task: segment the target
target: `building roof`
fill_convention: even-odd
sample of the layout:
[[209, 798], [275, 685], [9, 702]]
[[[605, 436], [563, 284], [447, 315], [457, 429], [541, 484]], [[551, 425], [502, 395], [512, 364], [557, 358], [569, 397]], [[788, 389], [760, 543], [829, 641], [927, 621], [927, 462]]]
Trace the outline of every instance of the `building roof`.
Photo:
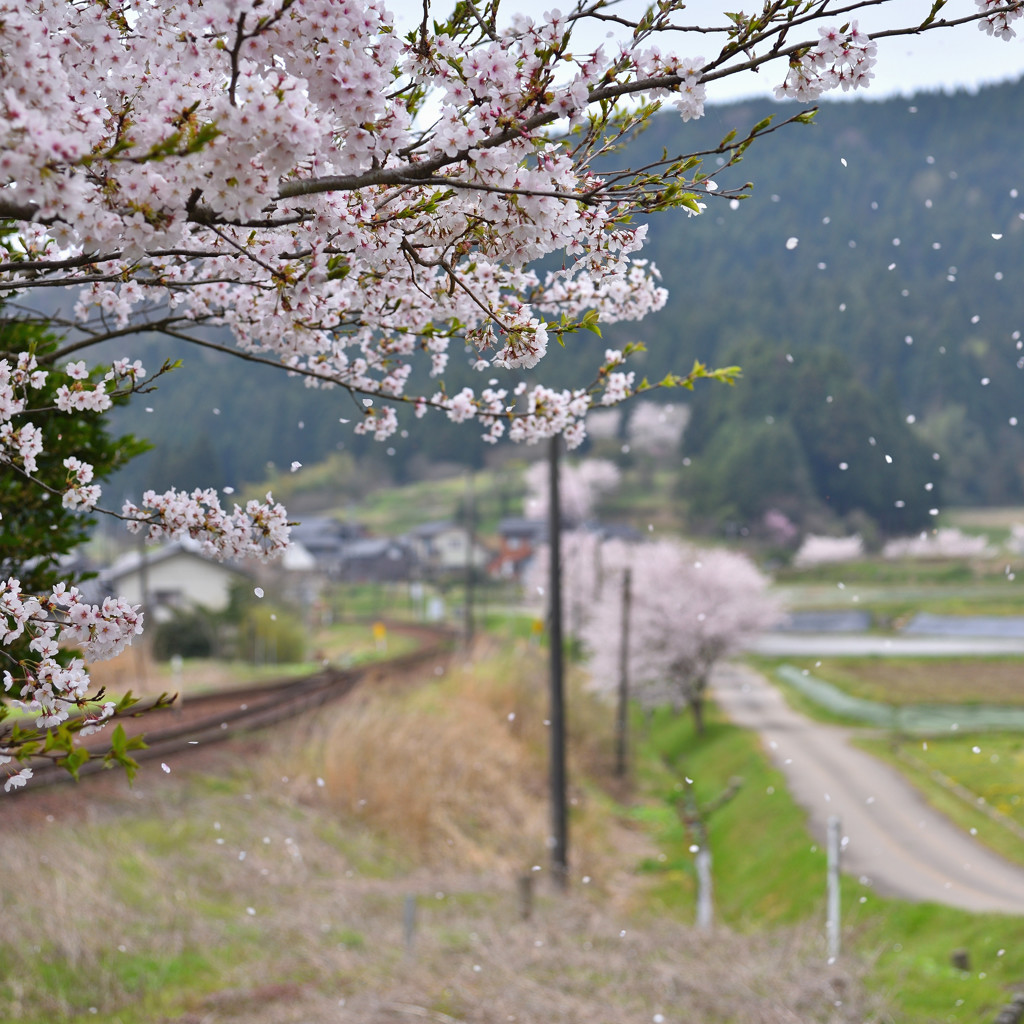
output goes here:
[[410, 536], [426, 538], [439, 535], [452, 530], [465, 531], [465, 527], [451, 520], [442, 520], [419, 524], [408, 531]]
[[362, 538], [348, 542], [344, 546], [342, 553], [343, 560], [347, 561], [357, 559], [369, 559], [387, 557], [396, 559], [404, 557], [410, 557], [412, 553], [407, 545], [402, 540], [386, 537], [380, 538]]

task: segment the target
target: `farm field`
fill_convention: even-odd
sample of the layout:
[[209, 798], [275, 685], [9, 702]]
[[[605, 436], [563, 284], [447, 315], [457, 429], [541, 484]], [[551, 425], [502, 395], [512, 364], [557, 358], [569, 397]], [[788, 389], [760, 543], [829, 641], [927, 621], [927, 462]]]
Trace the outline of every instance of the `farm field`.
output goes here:
[[768, 671], [781, 664], [790, 664], [832, 684], [852, 696], [897, 706], [922, 703], [1024, 705], [1024, 657], [935, 658], [902, 656], [889, 658], [869, 656], [816, 658], [754, 659], [758, 666]]
[[1009, 861], [1024, 865], [1024, 732], [992, 729], [977, 733], [954, 722], [941, 733], [910, 736], [897, 731], [886, 732], [840, 717], [786, 683], [774, 670], [787, 663], [857, 698], [908, 709], [921, 704], [944, 704], [965, 709], [964, 720], [969, 720], [969, 708], [979, 705], [1021, 707], [1024, 658], [933, 659], [929, 658], [829, 658], [825, 659], [752, 659], [756, 666], [781, 687], [789, 702], [807, 716], [859, 727], [858, 745], [897, 768], [923, 795], [927, 801], [962, 828]]

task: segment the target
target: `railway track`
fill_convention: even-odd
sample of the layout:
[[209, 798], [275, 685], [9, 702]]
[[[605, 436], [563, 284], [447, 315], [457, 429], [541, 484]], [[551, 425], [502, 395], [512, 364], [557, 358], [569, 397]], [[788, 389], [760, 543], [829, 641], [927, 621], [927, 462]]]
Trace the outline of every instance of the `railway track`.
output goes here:
[[[166, 706], [154, 707], [155, 701], [143, 702], [116, 720], [129, 736], [144, 735], [147, 747], [131, 752], [136, 761], [165, 759], [205, 748], [245, 732], [265, 728], [343, 698], [362, 682], [374, 676], [390, 676], [421, 666], [451, 653], [456, 635], [452, 630], [415, 626], [397, 625], [392, 628], [415, 636], [422, 642], [416, 651], [349, 669], [329, 666], [311, 675], [189, 696]], [[66, 770], [49, 759], [39, 758], [30, 763], [34, 773], [30, 785], [4, 797], [20, 799], [43, 787], [73, 780]], [[83, 744], [92, 756], [79, 769], [80, 778], [108, 770], [102, 760], [109, 747], [103, 732], [96, 734], [95, 742]]]

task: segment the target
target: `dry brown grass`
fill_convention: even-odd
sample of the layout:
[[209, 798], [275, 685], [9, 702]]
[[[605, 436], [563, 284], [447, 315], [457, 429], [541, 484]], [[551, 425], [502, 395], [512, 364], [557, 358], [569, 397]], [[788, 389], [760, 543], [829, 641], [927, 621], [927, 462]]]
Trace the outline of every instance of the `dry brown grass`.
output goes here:
[[[568, 896], [550, 892], [539, 871], [535, 914], [526, 922], [518, 916], [514, 876], [533, 864], [545, 865], [544, 676], [526, 653], [450, 667], [430, 685], [390, 687], [319, 714], [313, 743], [305, 743], [310, 723], [291, 723], [275, 734], [233, 743], [196, 761], [172, 762], [169, 775], [147, 766], [133, 792], [118, 776], [10, 806], [0, 831], [0, 901], [9, 936], [0, 950], [0, 1019], [14, 1023], [88, 1019], [113, 1024], [320, 1024], [453, 1024], [626, 1024], [745, 1021], [754, 1024], [866, 1021], [872, 1016], [849, 969], [825, 967], [820, 938], [800, 929], [759, 937], [697, 933], [684, 925], [637, 915], [635, 873], [644, 839], [615, 818], [590, 784], [577, 788], [573, 835], [576, 879]], [[411, 952], [403, 937], [403, 906], [409, 894], [418, 897], [418, 928]], [[577, 762], [604, 756], [592, 742], [574, 751]]]
[[543, 753], [547, 730], [544, 725], [545, 685], [543, 666], [536, 655], [524, 652], [514, 674], [509, 663], [491, 662], [491, 673], [476, 672], [472, 664], [439, 665], [435, 684], [427, 688], [364, 688], [350, 704], [321, 723], [305, 756], [321, 766], [330, 805], [342, 813], [356, 815], [412, 853], [418, 863], [455, 865], [472, 871], [483, 867], [522, 871], [545, 861], [546, 813], [546, 778]]

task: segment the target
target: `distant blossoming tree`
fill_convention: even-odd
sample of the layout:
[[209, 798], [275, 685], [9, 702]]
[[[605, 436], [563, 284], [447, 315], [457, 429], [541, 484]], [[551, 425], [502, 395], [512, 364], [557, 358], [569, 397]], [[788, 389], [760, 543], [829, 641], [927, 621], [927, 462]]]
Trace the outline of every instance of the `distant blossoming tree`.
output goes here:
[[[852, 18], [886, 8], [907, 18], [891, 36], [975, 21], [992, 35], [1009, 39], [1024, 0], [977, 0], [970, 13], [943, 20], [944, 0], [776, 0], [694, 27], [683, 0], [662, 0], [634, 17], [603, 0], [581, 0], [537, 19], [500, 10], [500, 2], [458, 3], [450, 15], [424, 0], [421, 21], [403, 37], [381, 0], [0, 0], [0, 296], [16, 300], [20, 316], [66, 331], [66, 341], [49, 354], [26, 350], [0, 358], [0, 463], [76, 510], [103, 510], [93, 463], [72, 453], [51, 473], [40, 456], [54, 443], [40, 427], [49, 373], [65, 373], [52, 407], [64, 417], [105, 412], [114, 400], [148, 387], [154, 376], [129, 355], [95, 370], [81, 356], [93, 346], [145, 331], [283, 368], [312, 386], [341, 388], [354, 401], [356, 430], [382, 440], [397, 430], [399, 408], [475, 423], [492, 442], [503, 436], [528, 442], [562, 433], [571, 447], [583, 441], [587, 409], [614, 404], [651, 386], [626, 366], [632, 347], [605, 351], [589, 381], [525, 383], [519, 372], [541, 364], [550, 342], [604, 322], [636, 320], [662, 307], [666, 297], [655, 270], [640, 257], [646, 230], [640, 219], [672, 208], [698, 214], [715, 198], [735, 198], [742, 189], [718, 188], [703, 161], [732, 166], [755, 139], [780, 125], [764, 121], [708, 152], [675, 154], [638, 169], [603, 159], [665, 103], [686, 120], [701, 116], [707, 92], [724, 78], [761, 71], [777, 76], [779, 95], [810, 102], [829, 89], [855, 89], [870, 83], [877, 44]], [[0, 756], [10, 772], [5, 789], [26, 781], [16, 764], [77, 709], [90, 707], [88, 670], [54, 660], [58, 646], [81, 641], [90, 657], [111, 655], [142, 628], [139, 608], [87, 605], [72, 587], [32, 595], [13, 577], [0, 581], [0, 647], [4, 699], [39, 717], [41, 732], [0, 728]], [[287, 515], [272, 499], [226, 508], [216, 492], [164, 490], [112, 513], [151, 537], [193, 537], [218, 556], [274, 556], [288, 543]], [[474, 350], [487, 385], [449, 393], [442, 382], [453, 340]], [[732, 375], [700, 365], [654, 384], [691, 386], [700, 377]], [[439, 382], [413, 393], [413, 367], [421, 363]], [[588, 27], [614, 38], [599, 45], [585, 42]], [[4, 653], [27, 637], [31, 658]]]
[[622, 593], [617, 581], [628, 566], [631, 574], [631, 605], [628, 623], [627, 668], [631, 694], [647, 707], [666, 705], [692, 711], [698, 732], [704, 729], [703, 709], [710, 673], [715, 664], [742, 649], [751, 638], [771, 626], [779, 617], [779, 606], [767, 589], [768, 581], [745, 555], [723, 549], [702, 550], [672, 540], [617, 546], [604, 560], [606, 583], [600, 600], [592, 602], [582, 636], [591, 656], [590, 665], [594, 689], [612, 694], [618, 686], [623, 639]]
[[[568, 526], [578, 526], [593, 515], [596, 502], [604, 495], [615, 490], [620, 483], [621, 473], [614, 463], [605, 459], [586, 459], [576, 463], [559, 463], [559, 478], [560, 508], [564, 523]], [[525, 508], [526, 517], [536, 519], [547, 519], [549, 506], [548, 481], [548, 468], [545, 462], [536, 462], [526, 469], [525, 478], [527, 489]]]
[[631, 449], [657, 456], [665, 456], [677, 450], [690, 415], [690, 407], [680, 404], [665, 404], [642, 400], [634, 403], [627, 427], [627, 435]]
[[794, 557], [794, 565], [798, 567], [810, 567], [818, 565], [854, 561], [863, 557], [865, 552], [863, 538], [858, 534], [842, 537], [808, 534], [804, 538]]
[[882, 550], [882, 556], [887, 559], [918, 558], [922, 559], [965, 558], [979, 558], [990, 557], [996, 552], [989, 544], [987, 536], [966, 534], [958, 528], [945, 527], [930, 532], [924, 531], [913, 537], [894, 538], [886, 542]]

